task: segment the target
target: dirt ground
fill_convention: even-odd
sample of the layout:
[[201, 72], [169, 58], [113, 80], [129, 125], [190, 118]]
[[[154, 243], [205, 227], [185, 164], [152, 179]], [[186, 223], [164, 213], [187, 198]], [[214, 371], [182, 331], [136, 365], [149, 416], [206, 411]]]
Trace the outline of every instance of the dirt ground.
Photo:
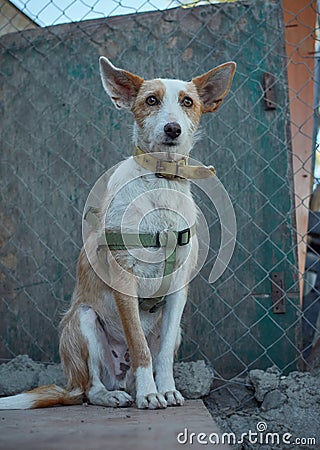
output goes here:
[[[272, 450], [276, 449], [287, 450], [299, 449], [310, 450], [320, 449], [320, 374], [313, 375], [303, 372], [292, 372], [287, 377], [282, 375], [275, 369], [270, 369], [266, 371], [252, 370], [249, 374], [247, 380], [243, 383], [229, 384], [213, 390], [204, 398], [204, 402], [222, 433], [234, 433], [237, 438], [237, 442], [233, 442], [232, 449], [239, 450]], [[243, 433], [247, 434], [241, 439]]]

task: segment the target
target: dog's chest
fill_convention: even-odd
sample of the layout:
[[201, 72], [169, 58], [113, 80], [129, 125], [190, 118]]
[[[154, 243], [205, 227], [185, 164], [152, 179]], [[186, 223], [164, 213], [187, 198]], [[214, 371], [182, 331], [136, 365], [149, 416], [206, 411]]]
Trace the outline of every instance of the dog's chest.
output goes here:
[[[105, 228], [112, 230], [121, 230], [127, 232], [150, 233], [154, 234], [167, 229], [178, 231], [182, 230], [191, 226], [196, 222], [196, 207], [191, 195], [189, 183], [186, 181], [169, 181], [162, 178], [158, 178], [153, 174], [141, 176], [139, 172], [135, 171], [129, 171], [127, 167], [129, 161], [127, 160], [119, 174], [115, 173], [110, 180], [108, 187], [108, 205], [105, 211]], [[128, 176], [126, 180], [126, 173]]]
[[[132, 160], [126, 160], [113, 175], [109, 182], [104, 212], [105, 216], [105, 226], [107, 230], [125, 233], [139, 234], [141, 233], [156, 236], [160, 233], [167, 230], [179, 232], [192, 227], [196, 222], [197, 210], [190, 191], [189, 181], [173, 181], [157, 177], [152, 173], [145, 175]], [[142, 278], [153, 278], [161, 280], [165, 269], [165, 250], [153, 247], [148, 249], [147, 255], [145, 249], [141, 248], [130, 249], [130, 253], [119, 251], [116, 257], [121, 266], [132, 269], [134, 274]], [[197, 257], [197, 243], [195, 235], [187, 245], [176, 247], [176, 267], [183, 265], [183, 271], [189, 272], [195, 264]], [[182, 277], [177, 273], [174, 278]]]

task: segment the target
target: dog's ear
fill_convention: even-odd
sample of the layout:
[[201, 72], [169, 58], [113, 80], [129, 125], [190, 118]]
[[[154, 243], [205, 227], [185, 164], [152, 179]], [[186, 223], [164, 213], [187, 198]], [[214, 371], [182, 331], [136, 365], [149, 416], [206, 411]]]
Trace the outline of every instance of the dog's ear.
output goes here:
[[121, 108], [131, 109], [137, 94], [144, 80], [144, 79], [127, 71], [117, 68], [105, 57], [100, 57], [99, 61], [100, 67], [100, 72], [103, 86], [113, 102], [117, 109], [123, 109]]
[[229, 91], [236, 68], [236, 63], [232, 62], [228, 62], [220, 65], [206, 73], [193, 79], [192, 80], [196, 87], [202, 103], [202, 113], [213, 112], [218, 109], [222, 101]]

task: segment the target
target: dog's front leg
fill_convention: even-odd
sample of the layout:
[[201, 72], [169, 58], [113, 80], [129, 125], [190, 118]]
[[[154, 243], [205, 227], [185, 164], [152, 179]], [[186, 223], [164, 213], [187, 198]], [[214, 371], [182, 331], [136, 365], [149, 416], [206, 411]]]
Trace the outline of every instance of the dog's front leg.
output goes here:
[[161, 338], [160, 349], [155, 361], [156, 381], [158, 392], [163, 394], [167, 402], [168, 406], [181, 405], [184, 403], [184, 399], [180, 392], [176, 390], [175, 383], [173, 376], [173, 368], [174, 352], [178, 349], [180, 342], [180, 323], [187, 297], [187, 287], [167, 296], [167, 300], [163, 312], [161, 331]]
[[118, 309], [120, 315], [130, 354], [136, 383], [136, 403], [138, 408], [147, 408], [151, 409], [164, 408], [168, 405], [162, 393], [158, 393], [153, 376], [152, 359], [145, 335], [141, 325], [138, 301], [137, 297], [121, 294], [117, 292], [115, 298]]

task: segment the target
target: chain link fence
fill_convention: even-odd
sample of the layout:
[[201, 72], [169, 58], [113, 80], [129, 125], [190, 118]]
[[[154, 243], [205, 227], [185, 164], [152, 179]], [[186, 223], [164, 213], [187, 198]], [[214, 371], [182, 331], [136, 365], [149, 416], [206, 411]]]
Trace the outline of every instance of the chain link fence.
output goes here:
[[132, 1], [14, 1], [1, 0], [0, 4], [1, 200], [0, 240], [1, 246], [0, 360], [4, 362], [25, 353], [37, 361], [53, 362], [58, 360], [58, 322], [69, 304], [75, 280], [77, 258], [82, 245], [81, 223], [84, 204], [93, 184], [106, 170], [132, 153], [130, 117], [116, 111], [103, 92], [98, 72], [98, 56], [105, 55], [117, 65], [147, 78], [156, 76], [188, 79], [230, 59], [237, 62], [237, 73], [229, 95], [217, 113], [202, 118], [202, 138], [193, 151], [193, 157], [207, 164], [213, 164], [233, 203], [238, 225], [236, 250], [226, 272], [211, 286], [207, 277], [218, 252], [221, 234], [218, 213], [198, 189], [193, 192], [209, 226], [211, 243], [208, 260], [192, 284], [183, 322], [184, 340], [179, 357], [184, 360], [204, 359], [214, 366], [217, 380], [238, 381], [252, 368], [266, 368], [275, 364], [285, 373], [298, 369], [309, 369], [319, 363], [320, 303], [319, 225], [320, 211], [317, 185], [320, 175], [317, 147], [319, 85], [317, 3], [311, 0], [298, 2], [249, 0], [233, 2], [142, 0]]

